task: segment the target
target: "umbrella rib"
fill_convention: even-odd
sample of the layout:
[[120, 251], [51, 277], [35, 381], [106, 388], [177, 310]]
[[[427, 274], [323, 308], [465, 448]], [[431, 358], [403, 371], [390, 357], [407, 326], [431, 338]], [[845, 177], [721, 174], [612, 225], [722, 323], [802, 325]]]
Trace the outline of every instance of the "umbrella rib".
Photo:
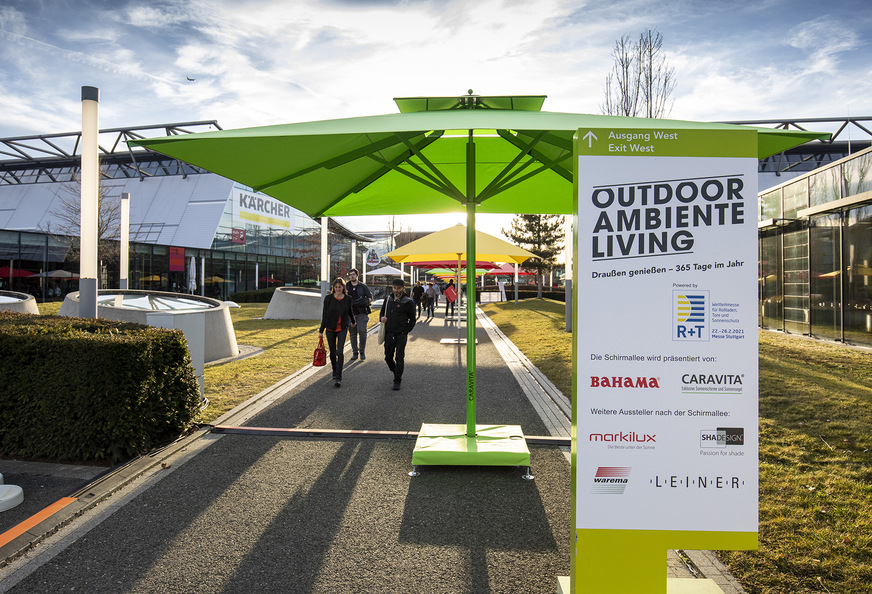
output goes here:
[[[452, 198], [458, 199], [454, 193], [450, 192], [450, 188], [447, 188], [435, 181], [425, 178], [430, 176], [423, 177], [415, 175], [414, 173], [401, 168], [397, 165], [382, 158], [374, 155], [367, 155], [372, 159], [381, 164], [385, 167], [396, 172], [404, 175], [420, 183]], [[419, 169], [415, 164], [409, 163], [410, 166]], [[422, 174], [426, 174], [428, 172], [422, 171]]]
[[[313, 216], [317, 217], [323, 216], [325, 212], [350, 195], [360, 191], [377, 180], [388, 172], [393, 170], [412, 178], [416, 181], [456, 200], [461, 201], [458, 197], [449, 193], [446, 188], [441, 187], [438, 183], [432, 183], [425, 179], [416, 176], [410, 172], [401, 169], [398, 165], [404, 161], [408, 162], [407, 156], [401, 155], [390, 161], [369, 152], [366, 156], [384, 166], [366, 178], [362, 180], [356, 185], [339, 195]], [[422, 139], [419, 148], [423, 148], [438, 139], [442, 134], [431, 134]]]
[[[572, 150], [563, 149], [562, 155], [552, 159], [546, 156], [542, 152], [530, 148], [530, 155], [540, 162], [546, 165], [556, 173], [571, 183], [573, 180], [572, 173], [564, 168], [556, 166], [558, 163], [567, 159], [572, 155]], [[520, 148], [524, 149], [524, 144], [516, 137], [504, 131], [500, 131], [500, 136], [509, 142]], [[543, 140], [551, 144], [557, 145], [548, 141], [548, 137], [555, 138], [547, 133]]]
[[[554, 166], [558, 163], [565, 160], [571, 156], [571, 154], [567, 154], [556, 159], [543, 161], [541, 166], [535, 170], [525, 175], [507, 182], [499, 185], [492, 193], [492, 195], [499, 193], [517, 185], [547, 170], [552, 170], [559, 174], [560, 173], [560, 169]], [[486, 196], [481, 199], [490, 197]]]
[[411, 138], [422, 134], [422, 132], [410, 132], [402, 134], [395, 134], [400, 137], [399, 141], [394, 137], [388, 137], [330, 159], [317, 163], [293, 173], [269, 182], [251, 187], [255, 191], [262, 191], [281, 184], [320, 169], [333, 169], [349, 163], [363, 157], [369, 156], [374, 152], [380, 151], [398, 144], [403, 141], [405, 136]]
[[[482, 200], [490, 197], [492, 189], [499, 187], [505, 178], [512, 179], [532, 163], [532, 161], [528, 161], [515, 170], [515, 167], [520, 161], [539, 141], [547, 132], [541, 130], [525, 148], [520, 148], [518, 155], [509, 163], [502, 170], [479, 194], [477, 198], [479, 202]], [[502, 131], [498, 131], [502, 138]], [[506, 130], [506, 134], [510, 134]]]
[[[414, 145], [405, 139], [401, 139], [404, 144], [408, 147], [410, 151], [422, 161], [430, 170], [436, 176], [441, 180], [445, 188], [454, 192], [456, 196], [462, 195], [459, 189], [448, 179], [446, 175], [425, 156], [420, 152], [420, 147]], [[405, 161], [423, 174], [433, 179], [431, 175], [423, 168], [414, 163], [410, 160]], [[438, 132], [439, 138], [444, 134], [444, 130]]]

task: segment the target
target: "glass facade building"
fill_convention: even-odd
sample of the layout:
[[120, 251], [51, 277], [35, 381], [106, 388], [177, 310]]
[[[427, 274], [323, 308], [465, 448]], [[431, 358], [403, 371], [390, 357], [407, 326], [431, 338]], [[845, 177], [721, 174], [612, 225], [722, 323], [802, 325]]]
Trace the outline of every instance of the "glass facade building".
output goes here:
[[872, 346], [872, 147], [759, 193], [759, 323], [761, 327], [865, 346]]
[[[143, 136], [186, 133], [198, 127], [218, 127], [213, 121], [148, 128], [100, 130], [100, 242], [98, 250], [99, 289], [120, 287], [120, 202], [123, 194], [130, 196], [128, 288], [196, 294], [227, 300], [234, 293], [283, 285], [316, 286], [321, 270], [321, 222], [287, 205], [220, 176], [158, 154], [126, 148], [125, 139]], [[79, 155], [80, 133], [0, 139], [0, 152], [10, 157], [0, 161], [0, 289], [30, 293], [41, 301], [58, 300], [78, 289]], [[360, 269], [372, 238], [354, 233], [331, 218], [328, 223], [329, 277], [344, 276], [353, 265], [352, 256]]]

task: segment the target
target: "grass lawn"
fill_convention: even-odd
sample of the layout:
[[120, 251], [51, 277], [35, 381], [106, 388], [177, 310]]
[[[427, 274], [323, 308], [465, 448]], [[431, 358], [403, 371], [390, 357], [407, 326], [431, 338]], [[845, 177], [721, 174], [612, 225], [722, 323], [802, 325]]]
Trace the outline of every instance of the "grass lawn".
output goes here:
[[513, 301], [483, 304], [481, 308], [509, 339], [568, 397], [571, 393], [572, 351], [572, 334], [565, 332], [565, 306], [563, 302], [545, 299], [521, 299], [516, 307]]
[[[770, 332], [760, 332], [760, 474], [759, 551], [721, 551], [720, 556], [748, 592], [773, 594], [818, 593], [872, 593], [872, 352]], [[317, 339], [317, 321], [263, 320], [266, 304], [244, 304], [231, 310], [238, 343], [260, 347], [266, 352], [248, 359], [205, 368], [206, 395], [211, 402], [202, 419], [207, 422], [308, 364]], [[485, 304], [482, 308], [503, 331], [567, 396], [571, 393], [572, 338], [565, 330], [563, 302], [529, 299], [516, 305], [512, 302]], [[39, 305], [42, 313], [56, 313], [60, 303]]]
[[268, 304], [241, 304], [239, 308], [230, 308], [231, 316], [238, 344], [254, 346], [265, 350], [262, 354], [244, 359], [205, 368], [205, 396], [211, 402], [202, 415], [203, 422], [210, 422], [249, 398], [268, 388], [311, 362], [314, 349], [317, 345], [317, 332], [320, 320], [262, 320]]
[[[770, 332], [760, 332], [760, 438], [759, 551], [720, 551], [720, 556], [748, 592], [774, 594], [819, 593], [872, 593], [872, 352]], [[571, 391], [571, 336], [565, 332], [564, 303], [531, 299], [515, 303], [486, 304], [483, 308], [494, 322], [566, 395]]]

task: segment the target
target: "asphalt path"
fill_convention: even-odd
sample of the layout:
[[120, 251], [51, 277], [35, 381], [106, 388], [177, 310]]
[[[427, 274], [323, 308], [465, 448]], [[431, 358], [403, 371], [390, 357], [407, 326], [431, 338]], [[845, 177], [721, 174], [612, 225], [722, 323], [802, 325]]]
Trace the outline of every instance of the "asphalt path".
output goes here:
[[[16, 593], [101, 592], [485, 593], [555, 593], [558, 576], [569, 575], [571, 526], [570, 465], [559, 448], [531, 446], [533, 481], [521, 480], [521, 468], [426, 466], [418, 477], [409, 477], [414, 440], [361, 438], [315, 439], [213, 434], [201, 440], [196, 453], [178, 457], [132, 491], [116, 507], [97, 506], [93, 521], [83, 517], [76, 535], [45, 546], [41, 555], [4, 588], [0, 569], [0, 589]], [[465, 423], [465, 346], [441, 344], [440, 339], [457, 337], [457, 329], [440, 314], [433, 321], [420, 321], [409, 337], [402, 390], [392, 391], [392, 379], [374, 335], [369, 337], [366, 361], [347, 364], [340, 389], [333, 387], [329, 366], [293, 386], [246, 424], [257, 427], [418, 431], [423, 423]], [[526, 435], [547, 435], [547, 430], [486, 334], [477, 329], [478, 424], [520, 424]]]

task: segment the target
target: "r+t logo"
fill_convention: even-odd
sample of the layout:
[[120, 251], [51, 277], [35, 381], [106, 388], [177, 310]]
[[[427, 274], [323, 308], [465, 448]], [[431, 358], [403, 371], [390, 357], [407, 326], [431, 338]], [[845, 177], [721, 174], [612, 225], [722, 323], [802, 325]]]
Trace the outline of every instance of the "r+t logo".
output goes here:
[[689, 326], [678, 324], [676, 327], [677, 338], [699, 338], [704, 337], [705, 325]]

